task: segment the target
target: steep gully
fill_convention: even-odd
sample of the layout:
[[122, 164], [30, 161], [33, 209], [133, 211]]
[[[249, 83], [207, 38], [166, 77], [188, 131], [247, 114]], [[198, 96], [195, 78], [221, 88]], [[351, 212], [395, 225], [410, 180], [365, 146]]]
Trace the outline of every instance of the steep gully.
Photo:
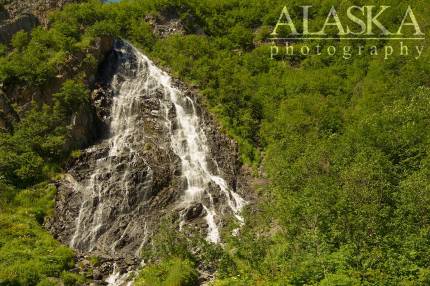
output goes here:
[[89, 148], [72, 164], [66, 177], [58, 185], [55, 218], [49, 227], [58, 239], [85, 254], [92, 254], [110, 258], [111, 263], [104, 266], [106, 271], [112, 273], [107, 279], [102, 273], [98, 279], [104, 279], [111, 285], [123, 285], [127, 279], [127, 273], [136, 268], [141, 250], [150, 240], [152, 233], [156, 232], [161, 217], [175, 213], [180, 231], [186, 226], [204, 233], [209, 242], [220, 243], [220, 230], [226, 218], [233, 217], [242, 225], [241, 210], [246, 203], [240, 194], [241, 189], [240, 176], [236, 145], [219, 131], [210, 117], [197, 103], [192, 93], [156, 66], [144, 55], [128, 43], [117, 41], [113, 52], [102, 68], [103, 89], [94, 95], [95, 106], [106, 127], [105, 135], [99, 143]]

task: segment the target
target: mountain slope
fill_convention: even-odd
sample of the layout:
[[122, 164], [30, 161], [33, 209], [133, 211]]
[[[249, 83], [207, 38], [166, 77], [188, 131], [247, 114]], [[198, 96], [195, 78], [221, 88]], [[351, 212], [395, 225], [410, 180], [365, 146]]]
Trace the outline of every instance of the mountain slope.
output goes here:
[[[168, 285], [174, 281], [191, 284], [196, 282], [196, 267], [207, 264], [206, 281], [209, 274], [215, 272], [215, 285], [428, 285], [430, 280], [429, 241], [429, 147], [430, 81], [429, 50], [425, 48], [421, 58], [404, 57], [397, 53], [385, 60], [383, 52], [376, 55], [355, 53], [350, 59], [326, 54], [270, 59], [270, 47], [261, 40], [268, 36], [286, 1], [155, 1], [127, 1], [106, 6], [95, 2], [69, 6], [55, 16], [50, 30], [37, 33], [0, 59], [0, 78], [6, 87], [25, 82], [44, 86], [46, 70], [55, 75], [56, 63], [66, 61], [60, 55], [82, 46], [95, 36], [124, 37], [145, 52], [158, 64], [169, 68], [171, 73], [199, 90], [202, 105], [207, 107], [228, 134], [238, 142], [242, 160], [253, 168], [259, 188], [257, 203], [245, 209], [245, 224], [238, 237], [227, 235], [236, 225], [227, 226], [223, 248], [208, 243], [198, 237], [187, 237], [168, 221], [162, 223], [151, 244], [142, 254], [148, 264], [138, 276], [136, 285]], [[69, 123], [52, 117], [72, 113], [89, 95], [81, 88], [82, 78], [76, 77], [73, 88], [64, 87], [50, 107], [32, 109], [19, 124], [13, 124], [14, 134], [1, 134], [0, 161], [3, 205], [8, 205], [7, 220], [15, 210], [22, 210], [22, 219], [31, 219], [31, 228], [23, 230], [24, 235], [8, 236], [2, 243], [24, 243], [26, 235], [41, 241], [41, 233], [31, 234], [30, 229], [41, 227], [36, 222], [53, 210], [26, 205], [28, 196], [45, 194], [45, 184], [37, 185], [63, 170], [71, 150], [58, 154], [64, 143], [61, 139], [63, 128]], [[394, 31], [408, 5], [412, 5], [425, 33], [429, 32], [429, 5], [426, 1], [383, 1], [392, 8], [383, 18], [387, 27]], [[36, 277], [29, 285], [51, 276], [60, 277], [60, 271], [72, 266], [61, 265], [52, 272], [41, 266], [13, 279], [11, 270], [0, 272], [5, 281], [28, 281], [26, 277]], [[329, 40], [319, 43], [323, 49], [333, 45], [340, 51], [345, 43], [357, 50], [360, 44], [369, 50], [374, 44], [380, 49], [390, 43], [398, 50], [398, 42], [350, 42]], [[169, 18], [181, 21], [182, 33], [162, 36], [152, 32], [155, 24]], [[310, 25], [323, 23], [333, 1], [294, 2], [315, 6]], [[2, 254], [2, 261], [12, 261], [17, 252]], [[345, 14], [348, 1], [336, 9], [340, 15]], [[291, 10], [293, 19], [300, 17], [300, 10]], [[22, 225], [10, 223], [18, 234]], [[84, 269], [100, 262], [95, 257]], [[44, 124], [37, 124], [36, 118], [44, 118]], [[43, 43], [42, 54], [35, 43]], [[45, 256], [34, 253], [32, 257], [38, 259]], [[79, 157], [79, 152], [73, 152], [72, 157]], [[417, 43], [403, 42], [411, 47]], [[428, 47], [427, 39], [420, 44]]]

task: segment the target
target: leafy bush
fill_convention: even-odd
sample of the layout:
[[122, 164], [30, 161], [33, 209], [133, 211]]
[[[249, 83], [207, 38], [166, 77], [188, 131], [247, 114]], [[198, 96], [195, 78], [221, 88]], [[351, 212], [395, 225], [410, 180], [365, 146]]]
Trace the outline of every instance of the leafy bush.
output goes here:
[[54, 94], [53, 97], [55, 101], [54, 112], [60, 116], [65, 116], [74, 112], [76, 112], [81, 105], [89, 103], [89, 92], [83, 83], [71, 80], [67, 80], [63, 85], [59, 93]]
[[198, 285], [198, 274], [194, 267], [193, 263], [188, 260], [183, 260], [179, 258], [172, 258], [166, 261], [165, 261], [145, 267], [139, 274], [134, 283], [134, 285], [139, 286], [189, 286]]
[[[153, 245], [142, 254], [150, 263], [138, 278], [139, 285], [184, 285], [195, 283], [195, 264], [202, 261], [218, 270], [218, 285], [429, 285], [429, 244], [429, 142], [429, 55], [427, 49], [418, 62], [396, 56], [384, 61], [383, 56], [357, 56], [348, 60], [327, 56], [291, 57], [282, 62], [269, 59], [270, 47], [262, 43], [277, 19], [285, 1], [188, 0], [174, 1], [159, 0], [133, 1], [104, 5], [95, 0], [69, 5], [51, 17], [51, 29], [36, 28], [30, 38], [23, 33], [16, 35], [13, 42], [15, 49], [9, 53], [4, 46], [0, 52], [0, 80], [6, 87], [19, 83], [42, 88], [53, 79], [68, 57], [77, 52], [85, 52], [96, 35], [120, 36], [135, 43], [161, 64], [169, 67], [173, 74], [199, 88], [203, 103], [214, 113], [226, 132], [238, 141], [243, 161], [258, 167], [262, 166], [268, 181], [240, 237], [228, 239], [224, 249], [202, 245], [201, 239], [189, 239], [168, 229], [160, 231], [153, 239]], [[43, 221], [49, 211], [40, 205], [22, 208], [34, 194], [30, 186], [48, 178], [71, 150], [64, 150], [67, 135], [68, 116], [88, 102], [88, 92], [80, 79], [66, 82], [49, 107], [36, 103], [10, 134], [0, 134], [0, 167], [1, 207], [16, 202], [7, 213], [2, 211], [0, 218], [3, 223], [0, 254], [0, 281], [26, 285], [46, 283], [48, 274], [58, 278], [70, 262], [70, 251], [56, 245], [37, 223]], [[144, 16], [174, 16], [183, 21], [186, 30], [200, 33], [156, 38]], [[403, 13], [408, 4], [398, 0], [384, 1], [393, 9], [385, 15], [384, 24], [392, 30], [399, 24], [398, 12]], [[310, 26], [323, 23], [332, 1], [311, 0], [305, 4], [314, 6]], [[428, 20], [428, 10], [423, 1], [411, 1], [418, 7], [414, 11], [420, 20]], [[318, 44], [340, 47], [336, 40]], [[355, 2], [346, 0], [338, 9], [344, 9]], [[94, 68], [94, 59], [88, 57], [84, 60]], [[294, 17], [301, 15], [299, 9], [290, 11]], [[49, 206], [46, 196], [37, 200]], [[196, 244], [201, 253], [192, 252]], [[33, 251], [27, 242], [37, 246]], [[73, 280], [70, 275], [64, 274], [64, 278]], [[303, 4], [299, 0], [289, 4]]]
[[75, 286], [84, 285], [85, 281], [85, 278], [77, 274], [68, 272], [63, 272], [61, 276], [65, 286]]
[[53, 205], [53, 199], [55, 192], [55, 187], [47, 184], [42, 184], [23, 191], [10, 189], [7, 195], [3, 190], [0, 194], [0, 198], [5, 202], [0, 213], [0, 280], [3, 285], [36, 285], [43, 280], [42, 285], [48, 283], [45, 278], [48, 277], [58, 277], [65, 270], [74, 265], [73, 251], [67, 247], [63, 246], [49, 235], [37, 221], [38, 218], [43, 217], [49, 214]]
[[13, 37], [11, 42], [13, 47], [18, 50], [21, 51], [23, 50], [28, 43], [30, 39], [28, 33], [24, 31], [18, 31]]

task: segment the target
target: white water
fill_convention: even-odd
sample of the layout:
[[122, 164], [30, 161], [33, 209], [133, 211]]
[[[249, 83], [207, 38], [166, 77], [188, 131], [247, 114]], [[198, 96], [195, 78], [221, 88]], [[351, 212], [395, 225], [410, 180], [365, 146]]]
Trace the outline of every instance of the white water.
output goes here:
[[[139, 57], [148, 67], [148, 81], [154, 80], [163, 87], [166, 101], [161, 103], [164, 107], [167, 127], [171, 130], [174, 123], [169, 118], [169, 104], [173, 104], [176, 112], [176, 118], [177, 128], [171, 134], [171, 145], [174, 153], [180, 157], [182, 166], [182, 175], [186, 178], [187, 186], [183, 196], [182, 203], [185, 208], [191, 206], [196, 203], [201, 203], [206, 213], [205, 217], [208, 227], [207, 240], [214, 243], [220, 242], [219, 228], [216, 222], [217, 215], [211, 194], [208, 190], [209, 183], [215, 183], [223, 193], [228, 203], [230, 209], [238, 220], [243, 224], [243, 219], [240, 214], [241, 209], [245, 205], [245, 201], [236, 193], [229, 189], [225, 180], [219, 176], [213, 174], [209, 171], [207, 160], [209, 157], [209, 149], [206, 136], [201, 127], [200, 123], [193, 100], [185, 95], [172, 84], [172, 79], [168, 74], [158, 68], [146, 56], [135, 50]], [[205, 198], [209, 198], [209, 200], [203, 200]]]
[[[164, 113], [165, 126], [169, 133], [171, 148], [180, 159], [182, 175], [187, 183], [177, 207], [182, 209], [180, 229], [186, 224], [184, 215], [187, 208], [197, 204], [202, 204], [207, 225], [207, 240], [216, 244], [221, 241], [219, 226], [220, 219], [222, 214], [217, 213], [217, 209], [209, 187], [210, 184], [217, 186], [227, 205], [226, 206], [242, 225], [243, 219], [240, 213], [246, 202], [236, 193], [229, 188], [227, 182], [219, 175], [220, 171], [216, 170], [217, 174], [212, 173], [209, 169], [207, 161], [210, 157], [210, 152], [206, 136], [202, 128], [193, 100], [182, 93], [172, 82], [172, 78], [153, 64], [147, 57], [134, 48], [126, 44], [121, 48], [120, 53], [126, 59], [121, 62], [119, 75], [115, 75], [111, 86], [115, 93], [111, 110], [110, 136], [104, 143], [109, 146], [108, 154], [98, 159], [89, 180], [80, 184], [73, 180], [74, 188], [82, 190], [84, 197], [75, 223], [76, 227], [70, 243], [71, 247], [89, 251], [96, 250], [98, 237], [109, 227], [109, 218], [114, 208], [124, 208], [128, 206], [128, 193], [136, 191], [136, 186], [131, 184], [131, 171], [138, 166], [137, 159], [141, 157], [139, 153], [141, 149], [144, 131], [139, 121], [143, 119], [139, 116], [141, 108], [145, 101], [144, 95], [150, 91], [162, 90], [163, 94], [160, 103]], [[106, 281], [112, 286], [125, 284], [128, 274], [121, 275], [116, 269]], [[138, 178], [139, 183], [138, 188], [144, 189], [149, 188], [148, 182], [152, 181], [153, 171], [148, 167], [145, 177]], [[108, 197], [123, 194], [121, 206], [111, 206]], [[127, 225], [116, 242], [112, 244], [111, 250], [114, 254], [116, 246], [133, 226]], [[136, 253], [140, 251], [148, 237], [147, 229], [145, 223], [145, 232], [143, 241]], [[173, 106], [176, 116], [168, 117]], [[116, 171], [121, 167], [122, 172]]]
[[121, 272], [117, 269], [117, 265], [115, 264], [114, 263], [114, 268], [112, 274], [104, 281], [108, 283], [108, 286], [121, 286], [126, 285], [124, 286], [129, 286], [133, 285], [133, 282], [131, 281], [127, 281], [130, 279], [128, 279], [131, 273], [125, 273], [121, 274]]
[[[109, 152], [106, 157], [98, 158], [93, 173], [83, 187], [77, 184], [76, 188], [84, 188], [84, 197], [76, 223], [76, 228], [69, 246], [90, 251], [95, 250], [98, 237], [107, 227], [109, 216], [115, 207], [126, 208], [129, 204], [129, 191], [136, 191], [136, 185], [132, 183], [131, 171], [137, 164], [137, 159], [143, 160], [135, 146], [141, 146], [142, 131], [139, 116], [139, 106], [143, 101], [143, 96], [147, 87], [142, 79], [146, 76], [144, 66], [138, 66], [134, 74], [120, 82], [116, 74], [113, 79], [112, 86], [117, 95], [113, 99], [111, 114], [112, 118], [110, 126], [110, 136], [106, 143], [109, 147]], [[153, 175], [152, 170], [148, 167], [145, 177], [138, 178], [139, 184], [137, 188], [143, 190], [149, 187]], [[123, 200], [120, 206], [111, 206], [108, 197], [121, 193]], [[125, 65], [123, 69], [132, 69], [132, 67]], [[145, 64], [139, 60], [140, 65]], [[117, 171], [122, 168], [121, 172]]]

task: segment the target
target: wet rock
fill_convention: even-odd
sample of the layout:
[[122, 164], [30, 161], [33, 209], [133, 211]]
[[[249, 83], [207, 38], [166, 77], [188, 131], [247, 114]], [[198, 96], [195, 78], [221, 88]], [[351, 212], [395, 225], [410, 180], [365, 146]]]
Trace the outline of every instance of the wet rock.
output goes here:
[[103, 274], [98, 268], [94, 268], [92, 276], [93, 277], [89, 277], [95, 280], [102, 280], [103, 278]]
[[[173, 86], [181, 91], [181, 106], [176, 110], [171, 99], [162, 94], [157, 82], [145, 73], [145, 66], [137, 64], [138, 58], [131, 48], [122, 46], [114, 50], [100, 69], [92, 96], [94, 112], [100, 118], [104, 120], [104, 128], [98, 134], [97, 144], [83, 151], [79, 157], [71, 161], [68, 166], [68, 175], [58, 182], [54, 217], [46, 226], [60, 241], [71, 246], [79, 251], [86, 257], [97, 255], [103, 257], [97, 265], [94, 279], [103, 280], [115, 270], [121, 273], [137, 268], [140, 251], [150, 240], [151, 234], [157, 231], [159, 222], [167, 214], [177, 218], [177, 225], [183, 217], [187, 223], [187, 231], [194, 231], [207, 234], [208, 223], [205, 217], [210, 213], [203, 204], [210, 206], [217, 215], [214, 219], [216, 224], [222, 227], [225, 219], [234, 215], [227, 201], [232, 199], [225, 188], [237, 190], [240, 173], [237, 145], [220, 131], [212, 118], [198, 102], [197, 95], [180, 82], [172, 79]], [[202, 178], [211, 182], [204, 183], [205, 190], [200, 201], [187, 204], [184, 198], [188, 185], [182, 165], [182, 159], [174, 152], [173, 145], [179, 147], [181, 140], [172, 141], [172, 132], [179, 132], [179, 118], [182, 108], [188, 113], [197, 113], [200, 117], [198, 121], [193, 117], [194, 126], [187, 126], [208, 140], [202, 148], [208, 148], [206, 156], [210, 171], [215, 176], [220, 176], [226, 179], [226, 185], [222, 188], [203, 172]], [[85, 258], [80, 258], [83, 269], [89, 268]], [[120, 97], [122, 87], [130, 97]], [[182, 142], [182, 149], [189, 149], [188, 143]], [[135, 78], [134, 86], [129, 86], [129, 81]], [[124, 50], [130, 53], [124, 58]], [[193, 154], [189, 153], [186, 157], [191, 158]]]
[[197, 218], [201, 216], [203, 211], [203, 205], [199, 203], [192, 206], [185, 210], [185, 216], [184, 216], [186, 220], [190, 221]]

